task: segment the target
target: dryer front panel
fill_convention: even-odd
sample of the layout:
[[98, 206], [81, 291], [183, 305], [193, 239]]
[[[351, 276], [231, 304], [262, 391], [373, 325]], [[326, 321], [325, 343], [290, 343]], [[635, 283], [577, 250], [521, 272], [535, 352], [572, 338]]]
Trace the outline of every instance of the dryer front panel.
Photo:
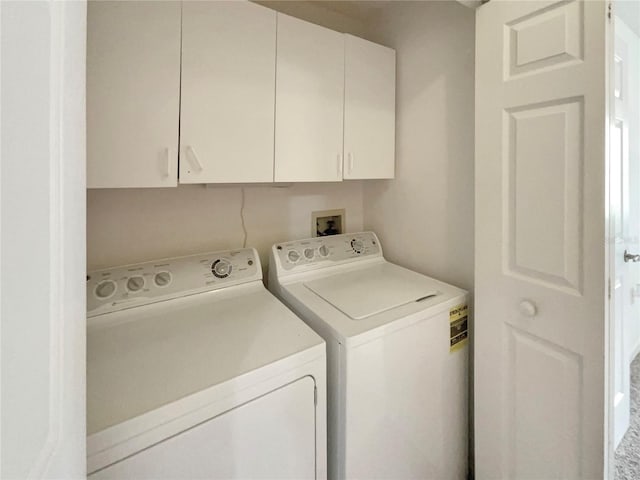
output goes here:
[[117, 480], [221, 479], [314, 479], [316, 475], [316, 438], [315, 383], [312, 377], [307, 376], [237, 407], [110, 466], [96, 472], [88, 477], [92, 480], [112, 479]]

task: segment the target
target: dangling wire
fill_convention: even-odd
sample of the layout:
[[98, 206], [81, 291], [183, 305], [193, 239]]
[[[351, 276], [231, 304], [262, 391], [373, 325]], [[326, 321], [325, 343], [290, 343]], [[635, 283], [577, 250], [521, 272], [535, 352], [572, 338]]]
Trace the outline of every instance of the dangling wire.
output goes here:
[[243, 234], [243, 248], [246, 248], [248, 235], [245, 223], [244, 213], [245, 203], [245, 189], [243, 186], [241, 189], [241, 198], [240, 215], [241, 223]]

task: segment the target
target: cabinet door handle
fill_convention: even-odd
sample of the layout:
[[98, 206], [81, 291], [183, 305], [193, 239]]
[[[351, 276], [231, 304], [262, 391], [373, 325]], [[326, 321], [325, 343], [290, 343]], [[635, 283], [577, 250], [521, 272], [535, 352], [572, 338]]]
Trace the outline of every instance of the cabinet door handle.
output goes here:
[[354, 166], [354, 154], [351, 152], [349, 152], [348, 155], [348, 173], [352, 173]]
[[187, 151], [187, 155], [192, 166], [199, 172], [203, 170], [203, 166], [199, 160], [197, 155], [195, 151], [192, 146], [188, 146], [186, 147]]
[[338, 179], [341, 179], [342, 175], [342, 165], [343, 161], [342, 158], [342, 154], [338, 153], [337, 158], [337, 173]]
[[165, 169], [162, 175], [166, 178], [170, 177], [171, 169], [171, 163], [172, 165], [171, 158], [171, 148], [168, 147], [165, 149], [166, 153]]

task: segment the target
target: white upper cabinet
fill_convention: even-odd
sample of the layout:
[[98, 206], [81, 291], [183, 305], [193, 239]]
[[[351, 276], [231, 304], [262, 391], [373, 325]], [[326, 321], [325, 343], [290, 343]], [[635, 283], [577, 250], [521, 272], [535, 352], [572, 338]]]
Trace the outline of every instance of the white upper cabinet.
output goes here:
[[282, 14], [248, 1], [208, 1], [90, 1], [88, 9], [87, 78], [87, 184], [88, 188], [163, 187], [186, 183], [318, 182], [351, 179], [393, 178], [395, 141], [395, 50]]
[[394, 177], [395, 152], [395, 98], [396, 58], [394, 50], [351, 35], [345, 35], [345, 95], [344, 118], [344, 179], [377, 179]]
[[224, 1], [209, 2], [185, 1], [183, 7], [181, 123], [180, 128], [180, 183], [227, 183], [272, 182], [274, 163], [274, 123], [276, 59], [276, 12], [250, 2]]
[[282, 14], [278, 14], [277, 43], [275, 151], [275, 182], [338, 181], [342, 180], [344, 76], [344, 35], [328, 29]]
[[137, 187], [164, 187], [177, 185], [177, 157], [180, 83], [180, 2], [90, 1], [88, 6], [87, 69], [87, 187], [92, 188]]

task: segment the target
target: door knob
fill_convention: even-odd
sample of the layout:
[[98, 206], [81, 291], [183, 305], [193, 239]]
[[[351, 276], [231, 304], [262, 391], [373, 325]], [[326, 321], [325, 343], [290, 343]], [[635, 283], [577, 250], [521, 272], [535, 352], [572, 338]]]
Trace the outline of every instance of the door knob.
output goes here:
[[640, 255], [638, 254], [631, 254], [626, 251], [628, 250], [625, 250], [624, 253], [624, 261], [627, 262], [640, 262]]
[[529, 300], [523, 300], [519, 305], [519, 310], [522, 315], [530, 317], [534, 317], [537, 313], [537, 308], [535, 304]]

